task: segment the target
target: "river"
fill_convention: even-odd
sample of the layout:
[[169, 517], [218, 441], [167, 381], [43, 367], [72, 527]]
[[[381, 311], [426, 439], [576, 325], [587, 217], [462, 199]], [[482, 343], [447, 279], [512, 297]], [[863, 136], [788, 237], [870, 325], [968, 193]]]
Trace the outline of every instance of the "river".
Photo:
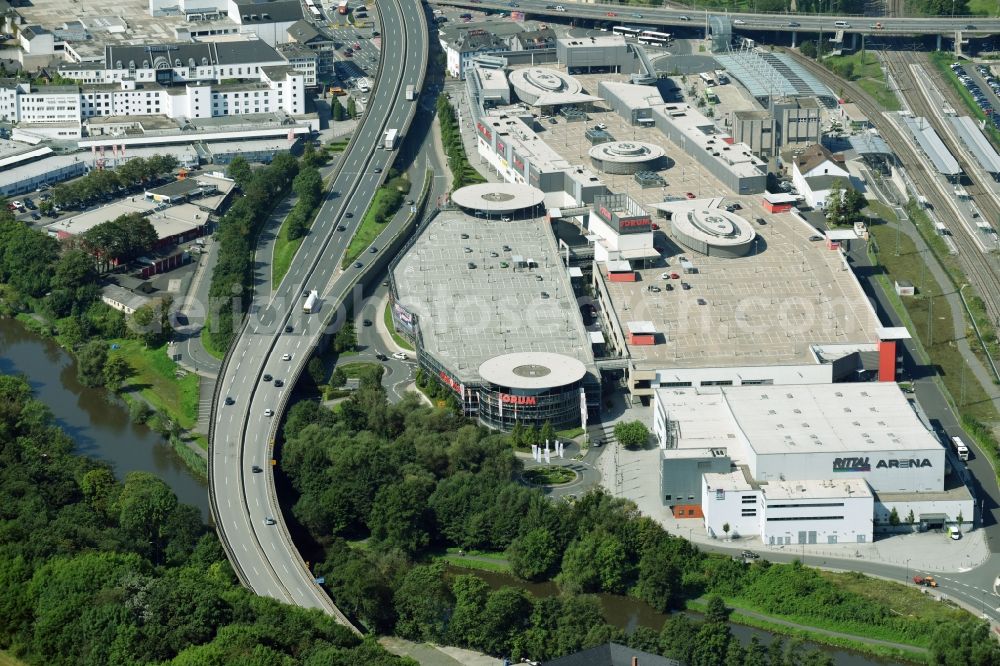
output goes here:
[[[623, 595], [599, 594], [606, 622], [630, 632], [640, 625], [659, 631], [668, 617], [643, 602]], [[560, 592], [554, 582], [534, 583], [521, 581], [507, 574], [447, 567], [451, 574], [476, 574], [495, 589], [506, 585], [523, 589], [538, 597], [555, 596]], [[818, 649], [831, 656], [836, 666], [886, 666], [900, 664], [898, 661], [869, 656], [857, 652], [809, 642], [803, 642], [805, 649]], [[732, 623], [730, 628], [734, 636], [744, 645], [748, 644], [754, 636], [766, 647], [777, 637], [767, 631]], [[700, 619], [699, 614], [690, 613], [694, 619]], [[787, 642], [791, 637], [781, 637]]]
[[0, 319], [0, 374], [23, 374], [28, 378], [37, 398], [49, 406], [58, 424], [75, 440], [77, 452], [111, 463], [120, 479], [130, 471], [147, 471], [155, 474], [172, 488], [180, 501], [197, 506], [207, 522], [208, 516], [207, 486], [190, 471], [165, 439], [145, 426], [130, 423], [128, 406], [123, 401], [102, 388], [90, 389], [78, 383], [75, 359], [54, 342], [31, 332], [14, 319]]

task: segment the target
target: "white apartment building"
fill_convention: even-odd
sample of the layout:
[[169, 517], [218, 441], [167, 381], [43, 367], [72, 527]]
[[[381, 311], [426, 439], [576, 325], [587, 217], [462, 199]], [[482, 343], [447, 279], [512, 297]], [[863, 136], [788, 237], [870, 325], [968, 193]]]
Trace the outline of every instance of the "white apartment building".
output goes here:
[[0, 83], [0, 120], [30, 125], [48, 125], [62, 123], [79, 123], [88, 118], [106, 116], [164, 115], [173, 118], [200, 118], [283, 111], [291, 115], [305, 114], [304, 75], [287, 66], [260, 67], [255, 80], [218, 84], [208, 81], [166, 86], [155, 83], [140, 84], [133, 80], [120, 81], [115, 85], [57, 86], [30, 87], [25, 82], [6, 86]]

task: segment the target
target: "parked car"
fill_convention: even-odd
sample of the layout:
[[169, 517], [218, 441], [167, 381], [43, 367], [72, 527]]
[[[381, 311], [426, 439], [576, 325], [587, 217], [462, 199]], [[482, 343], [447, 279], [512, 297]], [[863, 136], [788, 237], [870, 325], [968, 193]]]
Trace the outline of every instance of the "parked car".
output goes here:
[[741, 554], [742, 559], [759, 559], [760, 555], [752, 551], [744, 550]]

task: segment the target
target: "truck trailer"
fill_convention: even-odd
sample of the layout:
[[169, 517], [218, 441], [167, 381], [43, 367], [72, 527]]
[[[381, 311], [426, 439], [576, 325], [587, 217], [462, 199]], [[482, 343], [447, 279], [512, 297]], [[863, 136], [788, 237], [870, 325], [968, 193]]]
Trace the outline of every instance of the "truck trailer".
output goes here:
[[386, 130], [384, 137], [384, 146], [385, 150], [394, 150], [398, 139], [398, 129], [393, 128]]
[[319, 299], [317, 290], [311, 290], [308, 295], [303, 307], [303, 312], [306, 314], [310, 314], [316, 312], [319, 308]]

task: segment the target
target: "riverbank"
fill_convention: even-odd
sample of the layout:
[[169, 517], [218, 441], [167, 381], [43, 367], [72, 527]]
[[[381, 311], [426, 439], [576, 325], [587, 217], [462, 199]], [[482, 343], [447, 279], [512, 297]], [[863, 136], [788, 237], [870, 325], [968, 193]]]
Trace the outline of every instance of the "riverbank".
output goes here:
[[[208, 444], [207, 437], [194, 431], [197, 422], [200, 392], [200, 376], [184, 370], [168, 357], [168, 343], [148, 348], [142, 341], [126, 338], [114, 338], [103, 341], [107, 346], [108, 359], [121, 358], [128, 364], [129, 372], [118, 387], [92, 387], [117, 396], [127, 404], [131, 423], [145, 425], [165, 438], [186, 466], [201, 479], [207, 479], [207, 466]], [[79, 363], [78, 350], [59, 331], [57, 323], [38, 313], [20, 313], [13, 320], [38, 336], [52, 341]]]

